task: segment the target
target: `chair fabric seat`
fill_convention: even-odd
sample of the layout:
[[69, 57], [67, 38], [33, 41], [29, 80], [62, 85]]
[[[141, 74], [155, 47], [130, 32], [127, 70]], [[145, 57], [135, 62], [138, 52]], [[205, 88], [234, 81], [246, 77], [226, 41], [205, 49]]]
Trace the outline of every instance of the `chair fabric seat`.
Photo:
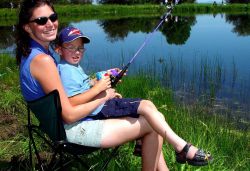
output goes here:
[[[67, 141], [65, 130], [64, 128], [61, 114], [62, 110], [60, 100], [59, 92], [56, 89], [45, 96], [39, 99], [32, 101], [27, 102], [28, 118], [28, 123], [27, 125], [29, 136], [30, 165], [33, 166], [32, 161], [33, 160], [32, 155], [32, 146], [34, 149], [35, 153], [39, 166], [39, 170], [51, 170], [51, 168], [54, 168], [53, 164], [58, 162], [53, 161], [59, 157], [60, 168], [62, 169], [64, 166], [64, 162], [63, 158], [67, 155], [71, 155], [78, 161], [86, 168], [89, 169], [90, 167], [87, 163], [83, 162], [80, 158], [80, 156], [90, 154], [98, 150], [102, 150], [101, 148], [91, 147], [73, 143]], [[34, 137], [34, 133], [44, 141], [53, 151], [53, 155], [49, 163], [43, 163], [37, 149], [36, 142]], [[107, 166], [110, 161], [117, 153], [119, 146], [114, 148], [103, 163], [100, 170], [105, 170]], [[39, 122], [39, 126], [33, 123], [31, 119], [31, 114], [31, 110], [40, 123]]]

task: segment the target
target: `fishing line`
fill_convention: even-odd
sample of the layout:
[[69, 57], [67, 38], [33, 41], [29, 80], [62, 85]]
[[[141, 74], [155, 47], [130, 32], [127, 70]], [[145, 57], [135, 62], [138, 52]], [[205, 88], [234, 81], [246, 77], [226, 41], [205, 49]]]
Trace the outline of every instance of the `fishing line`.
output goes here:
[[119, 81], [124, 75], [130, 65], [138, 55], [148, 42], [151, 38], [152, 36], [158, 29], [162, 24], [165, 20], [166, 22], [168, 18], [172, 13], [173, 9], [173, 6], [169, 6], [167, 12], [162, 16], [160, 21], [159, 23], [154, 29], [146, 38], [134, 55], [130, 60], [122, 69], [119, 73], [117, 71], [113, 70], [111, 70], [112, 74], [111, 75], [111, 86], [113, 87], [117, 86], [116, 85]]

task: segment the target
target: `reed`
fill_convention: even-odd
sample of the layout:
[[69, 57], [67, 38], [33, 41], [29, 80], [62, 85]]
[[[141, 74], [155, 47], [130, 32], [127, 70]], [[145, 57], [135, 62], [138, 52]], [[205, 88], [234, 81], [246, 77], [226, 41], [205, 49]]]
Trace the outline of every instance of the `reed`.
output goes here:
[[0, 83], [1, 81], [0, 88], [0, 98], [1, 96], [0, 105], [1, 106], [0, 111], [5, 113], [12, 114], [16, 114], [16, 112], [20, 111], [20, 107], [22, 107], [22, 97], [20, 93], [18, 74], [18, 69], [15, 62], [15, 59], [10, 57], [6, 54], [1, 54], [0, 57]]
[[[60, 18], [60, 22], [64, 22], [66, 19], [70, 19], [73, 21], [79, 21], [85, 19], [85, 20], [90, 19], [106, 19], [126, 17], [151, 16], [161, 16], [166, 10], [165, 6], [161, 5], [152, 5], [148, 4], [144, 5], [57, 5], [56, 3], [55, 8]], [[188, 15], [201, 14], [214, 13], [212, 14], [221, 13], [226, 13], [234, 14], [242, 13], [249, 13], [250, 9], [250, 4], [233, 4], [221, 5], [219, 4], [215, 6], [211, 4], [199, 4], [193, 3], [187, 4], [186, 3], [175, 6], [174, 11], [174, 15], [183, 15], [187, 16]], [[17, 16], [18, 9], [12, 9], [2, 8], [0, 11], [0, 18], [1, 20], [0, 25], [3, 26], [12, 25], [16, 24]]]
[[248, 13], [250, 10], [250, 5], [248, 4], [220, 4], [216, 5], [203, 3], [198, 4], [190, 3], [183, 3], [185, 4], [177, 5], [175, 8], [175, 13], [183, 15], [198, 14], [202, 14], [221, 13], [228, 13], [232, 14], [243, 13]]
[[[171, 146], [167, 144], [163, 147], [164, 155], [170, 170], [187, 170], [191, 171], [195, 170], [199, 171], [226, 170], [247, 170], [250, 168], [249, 147], [250, 138], [249, 123], [247, 123], [249, 129], [239, 129], [237, 124], [228, 117], [224, 115], [220, 115], [212, 110], [207, 106], [201, 105], [198, 101], [189, 106], [180, 104], [175, 102], [173, 92], [169, 89], [163, 88], [158, 80], [142, 72], [138, 75], [134, 76], [126, 76], [121, 84], [118, 85], [117, 90], [125, 97], [139, 97], [152, 100], [156, 105], [158, 109], [162, 112], [173, 129], [182, 137], [196, 145], [210, 151], [214, 157], [214, 162], [210, 165], [203, 167], [194, 167], [186, 165], [180, 165], [175, 162], [175, 153]], [[0, 115], [2, 119], [5, 112], [9, 112], [13, 115], [18, 116], [19, 124], [24, 128], [16, 134], [1, 140], [0, 145], [0, 161], [6, 160], [6, 163], [0, 162], [0, 168], [9, 169], [15, 169], [22, 168], [22, 170], [26, 170], [30, 169], [27, 163], [28, 155], [28, 146], [27, 133], [24, 127], [26, 120], [26, 114], [24, 104], [21, 97], [18, 80], [18, 69], [15, 65], [15, 60], [7, 55], [0, 55], [0, 72], [3, 76], [0, 76], [0, 89], [1, 97], [7, 96], [0, 99], [1, 106]], [[122, 146], [116, 158], [110, 164], [108, 170], [140, 170], [140, 158], [133, 156], [133, 141]], [[87, 159], [91, 164], [101, 160], [107, 154], [103, 153], [97, 153]], [[209, 76], [209, 63], [204, 62], [203, 68], [205, 75]], [[83, 169], [78, 164], [74, 163], [67, 170]], [[216, 66], [217, 70], [215, 74], [220, 75], [221, 70], [221, 66]], [[17, 159], [15, 163], [7, 162], [13, 157]], [[2, 109], [2, 105], [7, 101], [11, 102]], [[10, 129], [10, 125], [6, 123], [4, 129]], [[174, 65], [177, 63], [173, 61], [172, 68], [179, 68]], [[46, 151], [41, 142], [40, 149]], [[12, 97], [7, 95], [12, 90]], [[13, 104], [17, 110], [13, 110]], [[183, 65], [181, 61], [178, 64]]]

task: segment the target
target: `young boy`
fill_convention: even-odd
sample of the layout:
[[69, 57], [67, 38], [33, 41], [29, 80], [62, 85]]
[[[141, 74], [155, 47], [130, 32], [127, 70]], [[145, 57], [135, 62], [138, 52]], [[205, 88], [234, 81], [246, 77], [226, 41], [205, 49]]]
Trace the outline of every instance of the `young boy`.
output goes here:
[[[111, 87], [110, 77], [105, 76], [98, 81], [91, 81], [87, 75], [84, 72], [79, 63], [83, 56], [84, 50], [85, 52], [84, 44], [90, 42], [89, 38], [82, 34], [82, 33], [79, 29], [72, 27], [67, 27], [60, 32], [58, 46], [57, 50], [61, 57], [61, 60], [58, 67], [63, 85], [71, 104], [73, 105], [77, 105], [92, 101], [104, 93], [108, 93], [110, 91], [115, 91]], [[99, 106], [89, 115], [82, 120], [90, 119], [94, 120], [124, 117], [133, 117], [137, 118], [141, 115], [145, 115], [151, 118], [151, 122], [155, 121], [152, 125], [157, 129], [161, 129], [165, 131], [161, 137], [167, 136], [165, 139], [175, 144], [176, 156], [177, 162], [182, 163], [187, 162], [192, 165], [207, 165], [209, 161], [212, 161], [212, 157], [209, 153], [205, 153], [202, 149], [197, 148], [188, 143], [173, 132], [164, 119], [161, 119], [161, 114], [151, 102], [142, 101], [142, 99], [130, 98], [112, 98], [108, 96], [109, 99], [103, 104]], [[141, 156], [141, 150], [140, 145], [141, 141], [138, 141], [133, 154]], [[177, 152], [177, 143], [185, 144], [183, 148]], [[165, 163], [162, 152], [161, 153], [161, 161]], [[188, 156], [188, 152], [190, 148], [193, 154], [189, 153], [189, 159]], [[158, 121], [163, 124], [158, 127]], [[140, 114], [137, 112], [140, 105]], [[115, 97], [113, 92], [109, 94]], [[168, 167], [163, 164], [165, 169]], [[157, 122], [157, 125], [153, 124]], [[118, 94], [119, 97], [122, 97]]]
[[[79, 29], [72, 27], [66, 27], [61, 31], [59, 35], [59, 39], [57, 45], [57, 51], [59, 54], [61, 59], [58, 65], [58, 67], [62, 82], [65, 90], [68, 96], [73, 104], [82, 103], [90, 101], [95, 98], [103, 91], [110, 88], [110, 81], [109, 77], [104, 76], [101, 80], [97, 81], [96, 79], [92, 80], [85, 73], [79, 63], [83, 57], [83, 53], [85, 52], [84, 44], [90, 42], [90, 39], [82, 33]], [[118, 98], [113, 98], [107, 101], [94, 110], [90, 115], [82, 119], [83, 120], [103, 119], [110, 118], [115, 118], [128, 116], [131, 117], [139, 117], [139, 114], [137, 112], [138, 107], [141, 100], [136, 98], [121, 98], [121, 95], [117, 93]], [[136, 150], [140, 151], [140, 145], [141, 144], [137, 143]], [[111, 72], [108, 69], [107, 73]]]
[[[79, 29], [72, 27], [66, 27], [61, 31], [59, 35], [59, 39], [57, 43], [57, 51], [60, 56], [60, 61], [58, 67], [60, 75], [63, 85], [68, 97], [70, 98], [71, 103], [75, 104], [88, 102], [95, 98], [103, 91], [110, 88], [110, 77], [105, 76], [98, 81], [96, 79], [92, 80], [85, 73], [79, 63], [83, 57], [83, 53], [85, 52], [84, 44], [89, 43], [90, 39], [82, 33]], [[117, 98], [113, 98], [107, 101], [94, 110], [90, 115], [81, 120], [87, 120], [102, 119], [123, 117], [127, 116], [132, 117], [139, 117], [137, 110], [140, 103], [141, 99], [133, 98], [121, 98], [121, 95], [117, 93]], [[141, 142], [137, 141], [134, 154], [136, 155], [140, 155], [140, 148]], [[106, 73], [110, 73], [109, 69]]]
[[[97, 81], [96, 79], [92, 80], [90, 78], [88, 75], [86, 75], [79, 63], [81, 60], [85, 51], [84, 44], [90, 42], [90, 39], [82, 33], [79, 29], [72, 27], [67, 27], [62, 30], [59, 35], [59, 39], [57, 45], [57, 51], [59, 54], [61, 59], [58, 65], [58, 67], [62, 82], [65, 90], [67, 94], [70, 99], [77, 97], [76, 95], [80, 95], [77, 101], [71, 100], [75, 104], [80, 102], [82, 103], [90, 101], [100, 94], [101, 92], [106, 90], [110, 88], [110, 79], [108, 76], [104, 76], [101, 80]], [[113, 98], [101, 105], [87, 117], [82, 119], [97, 119], [114, 118], [127, 116], [139, 118], [139, 114], [137, 113], [137, 109], [141, 100], [136, 98]], [[121, 95], [117, 93], [117, 97], [121, 97]], [[110, 69], [106, 72], [109, 73]]]

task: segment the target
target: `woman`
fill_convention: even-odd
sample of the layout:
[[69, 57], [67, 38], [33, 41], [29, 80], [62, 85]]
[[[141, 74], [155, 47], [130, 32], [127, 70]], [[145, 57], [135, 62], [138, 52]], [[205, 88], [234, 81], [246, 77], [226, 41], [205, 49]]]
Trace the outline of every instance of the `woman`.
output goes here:
[[[17, 32], [16, 43], [17, 47], [16, 56], [17, 62], [20, 66], [20, 81], [22, 93], [26, 101], [34, 100], [41, 97], [55, 89], [59, 91], [62, 109], [62, 116], [67, 128], [72, 131], [66, 132], [67, 138], [71, 139], [73, 135], [75, 138], [74, 143], [83, 143], [94, 146], [105, 148], [116, 146], [138, 138], [142, 138], [142, 170], [168, 170], [166, 163], [163, 156], [162, 149], [163, 139], [167, 140], [174, 147], [177, 152], [177, 161], [181, 163], [187, 162], [194, 165], [205, 165], [213, 158], [209, 155], [189, 144], [173, 132], [173, 131], [165, 121], [163, 116], [156, 108], [152, 102], [146, 100], [142, 100], [138, 108], [139, 118], [133, 118], [125, 117], [125, 118], [101, 120], [87, 121], [79, 121], [91, 113], [96, 108], [101, 104], [110, 99], [114, 98], [116, 94], [114, 89], [109, 88], [99, 94], [93, 101], [86, 103], [72, 106], [63, 88], [57, 69], [57, 65], [54, 59], [50, 54], [49, 49], [50, 42], [55, 40], [58, 27], [57, 15], [51, 3], [46, 0], [40, 0], [34, 1], [28, 0], [24, 0], [21, 6], [17, 28]], [[86, 128], [83, 135], [81, 133], [81, 128]]]

